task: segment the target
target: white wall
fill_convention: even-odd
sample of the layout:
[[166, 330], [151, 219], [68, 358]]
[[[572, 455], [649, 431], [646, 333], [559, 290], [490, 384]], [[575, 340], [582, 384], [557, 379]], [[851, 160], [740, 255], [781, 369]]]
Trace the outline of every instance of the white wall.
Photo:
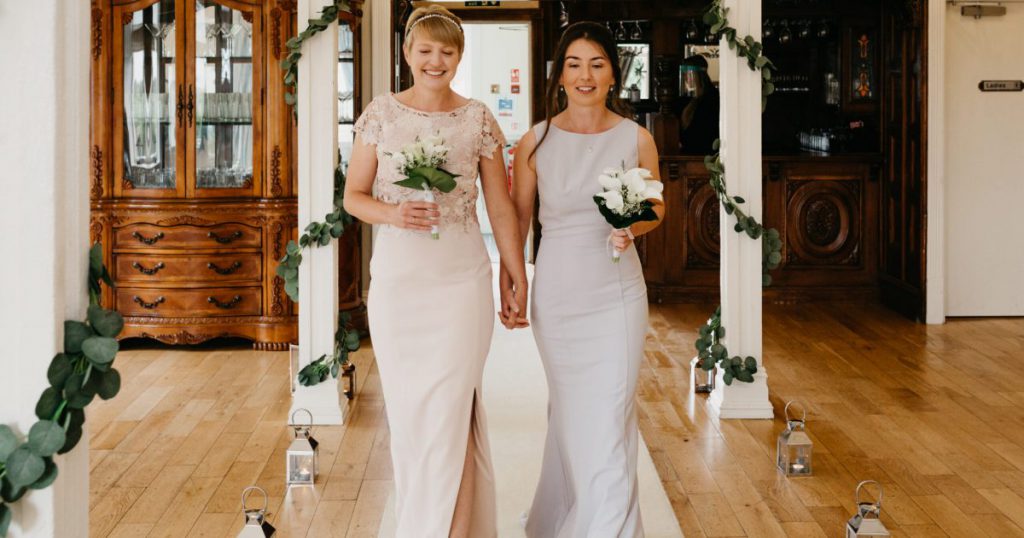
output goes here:
[[[466, 50], [452, 85], [457, 93], [483, 101], [491, 109], [507, 139], [511, 142], [517, 140], [530, 128], [531, 93], [530, 76], [530, 55], [531, 49], [529, 24], [508, 22], [504, 23], [465, 23]], [[512, 99], [513, 108], [510, 116], [499, 115], [498, 98]], [[519, 94], [511, 94], [511, 71], [514, 67], [519, 69]], [[499, 84], [499, 93], [491, 94], [491, 84]]]
[[975, 316], [1024, 315], [1024, 241], [1019, 223], [1024, 194], [1024, 92], [983, 93], [976, 86], [983, 79], [1024, 79], [1024, 60], [1019, 43], [1019, 35], [1024, 26], [1024, 4], [1007, 4], [1007, 16], [979, 19], [961, 16], [959, 7], [945, 6], [945, 148], [945, 206], [944, 215], [946, 274], [945, 314], [949, 316]]
[[[4, 231], [4, 263], [0, 265], [0, 281], [3, 285], [0, 313], [4, 350], [0, 358], [0, 421], [24, 436], [35, 421], [34, 405], [47, 384], [46, 371], [53, 356], [62, 346], [63, 320], [85, 318], [88, 226], [89, 3], [84, 1], [38, 0], [0, 3], [0, 72], [4, 73], [4, 83], [0, 87], [0, 114], [5, 126], [0, 131], [0, 165], [3, 194], [0, 198], [0, 226]], [[60, 475], [52, 487], [27, 493], [13, 508], [14, 518], [10, 536], [75, 538], [88, 535], [88, 430], [72, 453], [56, 457]]]

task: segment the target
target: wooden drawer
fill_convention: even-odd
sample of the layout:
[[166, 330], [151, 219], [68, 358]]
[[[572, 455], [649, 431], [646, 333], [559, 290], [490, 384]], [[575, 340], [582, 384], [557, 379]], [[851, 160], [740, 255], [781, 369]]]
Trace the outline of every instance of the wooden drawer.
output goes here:
[[262, 256], [258, 253], [173, 255], [121, 253], [114, 255], [114, 278], [120, 283], [152, 282], [157, 283], [191, 282], [198, 283], [208, 282], [213, 283], [228, 281], [259, 281], [262, 276]]
[[186, 318], [195, 317], [260, 315], [262, 301], [261, 287], [215, 288], [183, 289], [179, 288], [147, 288], [117, 287], [116, 292], [116, 311], [126, 316], [179, 317]]
[[194, 249], [217, 248], [260, 248], [262, 244], [261, 229], [238, 223], [228, 223], [211, 226], [182, 225], [176, 226], [160, 226], [152, 224], [140, 223], [114, 229], [114, 249], [162, 249], [169, 248], [176, 249], [185, 248]]

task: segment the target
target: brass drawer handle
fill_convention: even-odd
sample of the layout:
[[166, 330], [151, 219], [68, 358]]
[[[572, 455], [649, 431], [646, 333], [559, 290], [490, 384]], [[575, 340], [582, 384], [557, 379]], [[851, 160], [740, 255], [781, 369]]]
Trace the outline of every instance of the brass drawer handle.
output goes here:
[[221, 309], [230, 309], [236, 306], [243, 298], [239, 295], [235, 295], [230, 301], [226, 302], [221, 302], [213, 296], [209, 296], [207, 300], [210, 303]]
[[155, 309], [159, 305], [165, 302], [165, 298], [163, 296], [159, 296], [154, 302], [150, 303], [145, 302], [142, 298], [137, 295], [133, 297], [133, 301], [137, 303], [144, 308], [149, 309]]
[[184, 126], [183, 119], [183, 114], [185, 107], [183, 91], [183, 87], [179, 84], [178, 88], [176, 109], [177, 119], [177, 126]]
[[189, 84], [188, 102], [186, 106], [186, 111], [190, 126], [194, 126], [194, 112], [195, 108], [194, 89], [192, 84]]
[[242, 237], [242, 232], [237, 230], [226, 237], [220, 237], [214, 232], [208, 232], [207, 236], [213, 239], [217, 242], [223, 244], [228, 244], [233, 242], [233, 241]]
[[136, 231], [132, 233], [132, 237], [143, 243], [147, 245], [153, 245], [161, 239], [165, 237], [163, 232], [159, 232], [151, 238], [146, 238]]
[[231, 267], [223, 268], [219, 267], [215, 264], [211, 262], [207, 264], [207, 268], [212, 270], [221, 275], [229, 275], [237, 271], [242, 266], [242, 262], [236, 261], [229, 266]]
[[137, 270], [141, 273], [148, 275], [153, 275], [160, 271], [161, 269], [165, 268], [165, 264], [163, 262], [159, 262], [151, 268], [146, 268], [138, 262], [133, 262], [132, 267]]

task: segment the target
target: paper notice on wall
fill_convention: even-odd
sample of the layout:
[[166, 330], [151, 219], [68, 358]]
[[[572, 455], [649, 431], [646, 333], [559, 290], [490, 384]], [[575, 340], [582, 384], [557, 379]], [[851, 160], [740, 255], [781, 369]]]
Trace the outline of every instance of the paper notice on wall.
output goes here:
[[514, 108], [514, 100], [510, 97], [504, 97], [498, 99], [498, 108], [499, 116], [512, 116]]

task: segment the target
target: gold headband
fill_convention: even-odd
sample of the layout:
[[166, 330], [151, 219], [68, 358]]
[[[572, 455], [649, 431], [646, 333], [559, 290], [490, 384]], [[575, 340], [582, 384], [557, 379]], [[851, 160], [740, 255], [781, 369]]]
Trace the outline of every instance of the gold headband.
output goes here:
[[458, 28], [461, 33], [462, 27], [455, 21], [449, 17], [441, 14], [435, 13], [431, 13], [416, 19], [412, 24], [410, 24], [406, 30], [405, 35], [407, 38], [410, 35], [413, 28], [422, 21], [427, 19], [434, 18], [439, 18], [448, 22], [454, 25]]

